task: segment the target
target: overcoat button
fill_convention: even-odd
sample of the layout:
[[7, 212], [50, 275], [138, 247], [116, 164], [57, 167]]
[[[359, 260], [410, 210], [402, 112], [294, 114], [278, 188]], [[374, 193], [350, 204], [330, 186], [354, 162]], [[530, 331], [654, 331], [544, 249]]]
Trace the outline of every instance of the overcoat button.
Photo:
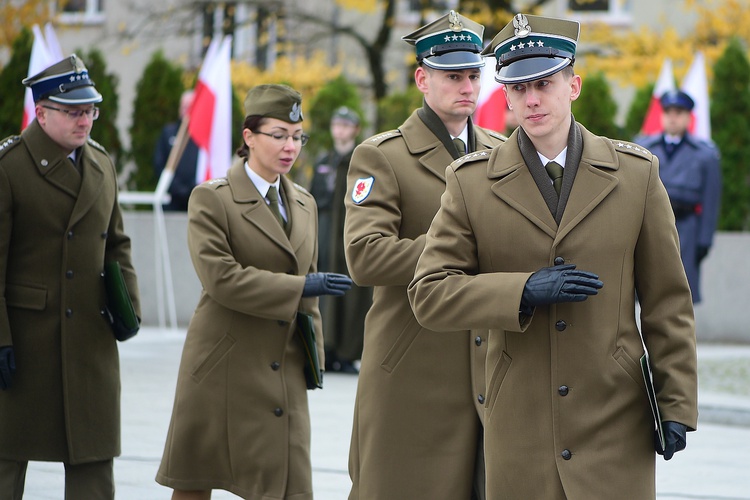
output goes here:
[[73, 271], [72, 270], [68, 270], [67, 272], [66, 270], [66, 278], [68, 279], [72, 279], [74, 275]]
[[277, 371], [280, 367], [280, 363], [275, 361], [273, 362], [272, 362], [270, 366], [273, 369], [271, 370]]
[[566, 328], [567, 327], [567, 323], [566, 322], [562, 320], [558, 320], [555, 325], [556, 329], [559, 331], [564, 331]]
[[483, 404], [485, 400], [484, 396], [481, 394], [479, 394], [477, 398], [478, 402], [481, 404]]
[[482, 340], [481, 336], [478, 336], [474, 339], [476, 346], [481, 346], [482, 342]]
[[289, 323], [283, 320], [278, 320], [277, 322], [279, 326], [285, 326]]
[[274, 411], [274, 415], [278, 417], [281, 417], [283, 414], [284, 413], [282, 409], [280, 408], [276, 408]]
[[103, 271], [101, 272], [100, 273], [100, 277], [103, 278], [105, 277], [105, 272]]
[[568, 386], [564, 385], [563, 385], [559, 387], [558, 391], [561, 396], [565, 396], [568, 394], [569, 390]]
[[72, 239], [74, 234], [72, 230], [67, 233], [67, 239]]
[[105, 309], [101, 309], [100, 311], [100, 315], [105, 316], [107, 311]]
[[102, 234], [100, 235], [102, 239], [106, 239], [108, 235], [108, 233], [106, 232], [102, 232], [104, 233], [100, 233]]
[[71, 316], [72, 318], [73, 313], [72, 309], [68, 308], [65, 312], [66, 317], [70, 318]]
[[572, 458], [572, 454], [568, 449], [564, 449], [561, 454], [562, 458], [565, 460], [569, 460]]
[[559, 257], [559, 256], [554, 259], [554, 265], [562, 265], [565, 263], [565, 259], [563, 257]]

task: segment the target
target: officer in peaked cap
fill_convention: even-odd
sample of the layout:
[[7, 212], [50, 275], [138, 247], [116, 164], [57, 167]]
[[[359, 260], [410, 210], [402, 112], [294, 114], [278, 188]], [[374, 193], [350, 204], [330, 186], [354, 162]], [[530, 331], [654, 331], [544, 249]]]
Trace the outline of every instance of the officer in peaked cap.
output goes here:
[[664, 93], [660, 99], [660, 103], [663, 110], [665, 110], [673, 107], [689, 111], [693, 110], [694, 104], [693, 99], [687, 94], [679, 90], [672, 90]]
[[490, 44], [483, 50], [482, 55], [494, 55], [496, 59], [496, 81], [507, 84], [528, 82], [551, 75], [574, 63], [580, 27], [578, 22], [530, 15], [517, 14], [494, 38]]
[[476, 68], [483, 67], [485, 63], [483, 58], [480, 54], [482, 50], [482, 38], [484, 30], [483, 26], [451, 10], [449, 13], [409, 34], [402, 37], [404, 41], [415, 46], [417, 62], [422, 63], [431, 68], [441, 70], [450, 70]]
[[[489, 329], [484, 424], [487, 499], [655, 499], [655, 451], [668, 460], [686, 446], [686, 433], [697, 426], [697, 374], [694, 325], [690, 289], [680, 257], [680, 245], [667, 193], [659, 179], [660, 163], [649, 151], [630, 142], [597, 136], [575, 121], [570, 108], [581, 92], [583, 79], [572, 70], [579, 30], [577, 22], [519, 14], [496, 36], [487, 52], [497, 59], [497, 76], [520, 127], [488, 156], [468, 155], [452, 163], [445, 172], [446, 186], [407, 291], [415, 317], [424, 329]], [[643, 341], [649, 352], [664, 433], [664, 445], [655, 446], [652, 414], [643, 383], [638, 364], [644, 353]], [[642, 325], [636, 323], [636, 296], [644, 312]]]
[[415, 48], [417, 65], [413, 76], [417, 88], [423, 95], [423, 103], [397, 129], [378, 133], [355, 148], [347, 176], [344, 234], [346, 260], [352, 276], [360, 286], [373, 286], [373, 303], [367, 315], [349, 462], [352, 481], [351, 498], [367, 499], [400, 498], [482, 498], [484, 486], [481, 439], [485, 397], [484, 368], [486, 334], [465, 329], [444, 336], [422, 328], [415, 319], [404, 287], [411, 279], [422, 248], [427, 228], [438, 210], [445, 187], [445, 167], [458, 158], [489, 155], [488, 150], [503, 143], [505, 136], [475, 125], [472, 120], [481, 86], [483, 26], [452, 11], [402, 38]]
[[74, 54], [33, 76], [25, 79], [21, 82], [32, 90], [34, 103], [44, 99], [63, 104], [74, 105], [98, 103], [102, 101], [102, 95], [95, 89], [94, 82], [89, 78], [88, 71], [83, 62]]
[[6, 293], [0, 309], [0, 494], [4, 498], [22, 498], [29, 459], [65, 464], [65, 498], [114, 499], [113, 458], [120, 454], [120, 374], [116, 341], [106, 303], [104, 275], [105, 262], [118, 261], [137, 315], [141, 317], [137, 281], [131, 258], [131, 243], [123, 225], [123, 218], [118, 200], [117, 169], [105, 149], [88, 136], [99, 113], [94, 104], [102, 101], [81, 60], [73, 55], [22, 81], [32, 90], [36, 114], [23, 132], [0, 143], [0, 261], [4, 262], [0, 286]]

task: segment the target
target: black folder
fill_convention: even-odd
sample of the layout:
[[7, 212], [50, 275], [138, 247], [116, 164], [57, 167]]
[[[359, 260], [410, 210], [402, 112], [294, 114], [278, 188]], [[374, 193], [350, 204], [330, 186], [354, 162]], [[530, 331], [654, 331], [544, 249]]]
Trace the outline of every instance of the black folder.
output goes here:
[[655, 391], [648, 353], [646, 351], [640, 359], [641, 367], [654, 421], [655, 443], [656, 445], [661, 446], [661, 452], [663, 453], [665, 446], [665, 439], [662, 426], [661, 418]]
[[115, 336], [118, 341], [125, 341], [136, 335], [139, 329], [140, 322], [135, 312], [119, 262], [113, 261], [105, 264], [105, 284], [107, 296], [107, 308], [111, 325]]
[[321, 369], [318, 354], [313, 317], [310, 313], [297, 312], [296, 319], [296, 325], [297, 333], [301, 340], [305, 357], [304, 373], [308, 389], [313, 390], [319, 388], [323, 388], [323, 373]]

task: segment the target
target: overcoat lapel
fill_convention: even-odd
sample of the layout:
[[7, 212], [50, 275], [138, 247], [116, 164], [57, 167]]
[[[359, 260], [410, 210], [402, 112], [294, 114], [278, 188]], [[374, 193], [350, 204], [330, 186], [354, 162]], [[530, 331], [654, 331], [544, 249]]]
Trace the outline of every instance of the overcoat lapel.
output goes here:
[[[312, 233], [308, 228], [313, 227], [314, 223], [312, 217], [311, 207], [307, 206], [306, 201], [300, 196], [298, 191], [293, 182], [284, 176], [281, 176], [281, 181], [288, 200], [287, 211], [290, 221], [293, 221], [289, 238], [289, 242], [294, 253], [296, 253], [304, 242]], [[318, 237], [314, 234], [313, 237]]]
[[81, 150], [82, 157], [81, 165], [82, 177], [77, 199], [72, 212], [70, 220], [71, 225], [76, 223], [91, 209], [95, 202], [102, 194], [102, 187], [104, 183], [104, 173], [100, 164], [95, 160], [93, 155], [90, 150], [91, 146], [86, 143]]
[[453, 162], [454, 158], [441, 140], [428, 127], [418, 115], [418, 110], [413, 113], [399, 129], [410, 154], [415, 155], [421, 155], [418, 162], [438, 178], [445, 182], [445, 169]]
[[81, 177], [69, 163], [65, 154], [60, 148], [43, 130], [35, 119], [22, 133], [27, 149], [40, 175], [48, 182], [73, 198], [78, 196], [82, 181]]

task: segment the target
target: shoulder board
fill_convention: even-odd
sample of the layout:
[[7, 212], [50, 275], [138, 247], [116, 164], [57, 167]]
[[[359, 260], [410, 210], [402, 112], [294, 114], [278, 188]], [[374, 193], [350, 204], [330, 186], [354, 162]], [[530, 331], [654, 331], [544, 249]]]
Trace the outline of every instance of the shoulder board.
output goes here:
[[386, 132], [380, 133], [373, 136], [363, 142], [372, 145], [377, 145], [395, 137], [399, 137], [402, 135], [400, 130], [396, 129], [392, 130]]
[[20, 136], [17, 135], [8, 137], [1, 142], [0, 143], [0, 157], [4, 155], [8, 151], [14, 147], [21, 142], [20, 140]]
[[299, 191], [302, 193], [312, 196], [310, 192], [307, 189], [300, 185], [296, 183], [293, 183], [294, 187]]
[[87, 140], [88, 144], [101, 151], [102, 152], [107, 153], [106, 149], [100, 144], [94, 140], [89, 137]]
[[625, 141], [619, 140], [610, 139], [616, 151], [629, 154], [635, 156], [640, 157], [646, 160], [651, 161], [653, 157], [652, 153], [647, 149], [637, 144]]
[[454, 170], [456, 170], [461, 167], [467, 164], [478, 161], [483, 160], [488, 160], [490, 156], [492, 150], [488, 149], [477, 151], [463, 156], [456, 160], [451, 164]]
[[485, 132], [489, 135], [493, 137], [502, 141], [507, 141], [507, 137], [504, 135], [500, 133], [493, 130], [485, 129]]
[[215, 178], [208, 180], [203, 183], [207, 185], [207, 186], [216, 187], [217, 187], [229, 184], [226, 177], [221, 177], [219, 178]]

